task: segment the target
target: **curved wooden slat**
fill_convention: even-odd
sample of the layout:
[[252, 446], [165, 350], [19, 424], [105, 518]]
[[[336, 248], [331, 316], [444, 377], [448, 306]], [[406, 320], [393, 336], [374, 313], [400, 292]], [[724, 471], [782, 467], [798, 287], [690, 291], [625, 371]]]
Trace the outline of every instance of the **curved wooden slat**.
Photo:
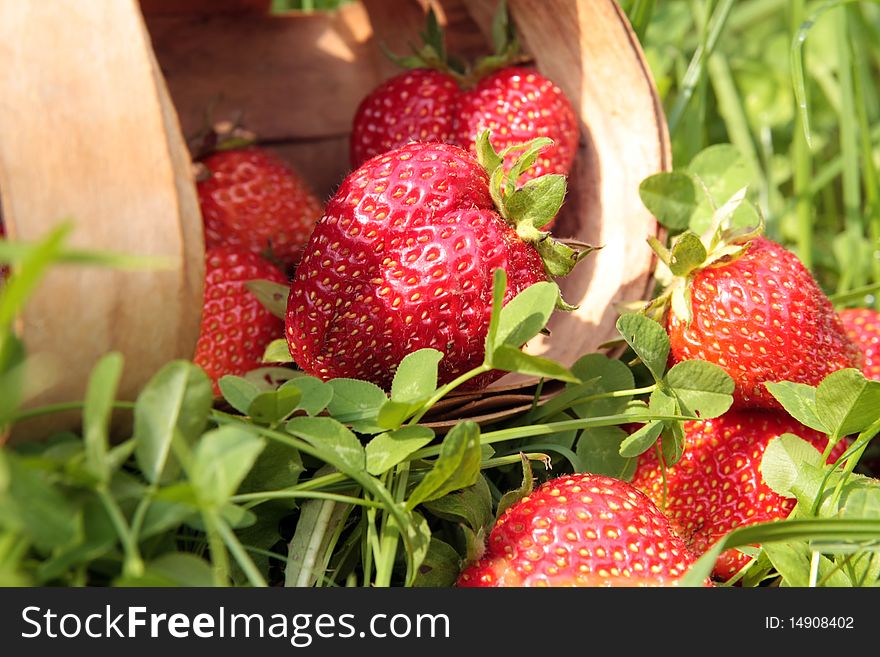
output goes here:
[[[108, 0], [84, 3], [74, 0], [34, 3], [0, 1], [0, 133], [0, 183], [5, 221], [13, 238], [36, 241], [65, 217], [77, 222], [72, 244], [85, 248], [170, 257], [175, 268], [164, 271], [124, 271], [85, 267], [64, 267], [52, 271], [24, 310], [20, 325], [29, 352], [47, 354], [57, 372], [57, 384], [32, 403], [41, 404], [83, 399], [88, 374], [98, 358], [109, 350], [120, 350], [127, 360], [120, 396], [132, 399], [149, 377], [169, 359], [192, 356], [199, 326], [204, 270], [204, 246], [189, 157], [137, 4], [134, 0]], [[55, 427], [72, 425], [77, 417], [54, 417], [51, 425], [46, 421], [18, 425], [13, 435], [31, 438]]]

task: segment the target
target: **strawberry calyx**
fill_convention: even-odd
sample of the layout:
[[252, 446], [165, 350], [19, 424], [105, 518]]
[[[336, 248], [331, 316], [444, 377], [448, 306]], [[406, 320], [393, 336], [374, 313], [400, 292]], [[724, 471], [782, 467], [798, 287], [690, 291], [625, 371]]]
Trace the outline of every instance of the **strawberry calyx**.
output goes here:
[[492, 38], [494, 53], [479, 60], [474, 64], [462, 86], [469, 87], [475, 85], [480, 79], [509, 66], [529, 62], [530, 58], [522, 53], [520, 44], [514, 25], [509, 16], [506, 0], [501, 0], [493, 18], [492, 31]]
[[[239, 117], [234, 119], [210, 122], [190, 140], [190, 148], [194, 162], [198, 162], [213, 153], [244, 148], [254, 145], [257, 140], [255, 133], [244, 128]], [[195, 175], [200, 175], [198, 168]]]
[[693, 279], [699, 272], [707, 268], [727, 265], [746, 253], [753, 239], [764, 233], [763, 217], [758, 213], [758, 225], [747, 227], [733, 226], [731, 220], [736, 210], [745, 202], [746, 187], [737, 192], [723, 205], [715, 210], [709, 227], [701, 236], [688, 229], [675, 237], [668, 248], [655, 237], [648, 237], [648, 243], [661, 262], [656, 273], [658, 280], [666, 284], [664, 291], [644, 308], [644, 313], [660, 322], [668, 309], [687, 326], [692, 322], [693, 314], [690, 292]]
[[384, 44], [380, 44], [383, 53], [392, 61], [403, 68], [410, 69], [427, 69], [436, 70], [450, 75], [461, 85], [465, 78], [465, 67], [463, 63], [454, 58], [450, 57], [446, 49], [444, 34], [433, 8], [429, 8], [426, 17], [426, 22], [424, 31], [420, 33], [421, 45], [410, 44], [411, 55], [399, 56], [390, 51]]
[[[548, 277], [561, 277], [571, 272], [575, 265], [596, 248], [590, 245], [572, 241], [564, 242], [553, 238], [550, 232], [540, 230], [555, 218], [563, 203], [567, 189], [566, 177], [560, 174], [549, 174], [530, 180], [518, 187], [517, 182], [535, 162], [540, 152], [553, 143], [549, 138], [537, 138], [528, 142], [512, 146], [498, 153], [490, 142], [490, 130], [484, 130], [476, 140], [477, 159], [487, 172], [490, 179], [490, 194], [500, 215], [514, 228], [521, 239], [535, 248], [542, 257]], [[509, 155], [522, 151], [509, 167], [505, 167], [505, 160]], [[575, 308], [562, 302], [568, 310]]]
[[493, 20], [492, 37], [494, 52], [472, 64], [464, 62], [448, 53], [445, 43], [445, 36], [433, 8], [428, 9], [424, 31], [420, 33], [421, 45], [410, 44], [411, 55], [402, 56], [395, 55], [383, 44], [379, 44], [387, 58], [403, 68], [410, 69], [429, 69], [442, 72], [450, 76], [464, 89], [473, 87], [482, 78], [511, 65], [527, 63], [531, 60], [522, 53], [513, 23], [509, 19], [506, 1], [501, 0]]

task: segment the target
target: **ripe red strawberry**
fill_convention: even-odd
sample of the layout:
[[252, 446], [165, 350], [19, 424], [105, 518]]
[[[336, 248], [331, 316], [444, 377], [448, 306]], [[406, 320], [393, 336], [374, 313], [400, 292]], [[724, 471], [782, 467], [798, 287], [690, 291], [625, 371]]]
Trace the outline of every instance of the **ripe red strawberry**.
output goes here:
[[354, 120], [351, 141], [352, 166], [358, 167], [369, 158], [412, 141], [430, 141], [452, 143], [476, 153], [476, 138], [484, 130], [491, 129], [493, 146], [498, 150], [539, 137], [548, 137], [555, 142], [527, 172], [527, 178], [536, 178], [547, 173], [568, 174], [575, 155], [579, 137], [578, 123], [571, 104], [560, 89], [548, 79], [533, 70], [520, 67], [507, 67], [480, 80], [473, 88], [462, 90], [452, 77], [445, 73], [426, 69], [407, 71], [385, 82], [362, 101]]
[[[685, 439], [683, 456], [675, 465], [666, 468], [667, 495], [664, 506], [661, 466], [653, 449], [641, 456], [632, 484], [651, 498], [669, 517], [673, 527], [698, 557], [726, 533], [739, 526], [786, 518], [794, 506], [794, 500], [780, 496], [767, 486], [759, 470], [764, 451], [771, 440], [785, 433], [795, 433], [821, 451], [828, 445], [826, 436], [799, 423], [783, 411], [729, 411], [719, 418], [685, 423]], [[750, 561], [749, 557], [734, 549], [723, 552], [716, 564], [713, 575], [724, 580], [728, 579]], [[832, 449], [830, 460], [836, 459], [846, 449], [843, 441]]]
[[667, 519], [647, 496], [625, 482], [605, 476], [589, 474], [577, 474], [548, 481], [504, 512], [489, 535], [485, 554], [462, 572], [457, 583], [459, 587], [592, 586], [651, 586], [674, 585], [695, 560], [680, 537], [676, 535]]
[[815, 386], [827, 375], [836, 370], [861, 365], [858, 349], [848, 337], [830, 302], [808, 271], [793, 253], [763, 237], [755, 237], [736, 255], [722, 258], [690, 274], [686, 285], [689, 292], [690, 326], [673, 303], [667, 322], [673, 363], [696, 358], [717, 364], [730, 374], [735, 384], [734, 407], [782, 408], [763, 383], [787, 380]]
[[[474, 88], [462, 92], [456, 106], [454, 143], [475, 152], [475, 138], [484, 130], [491, 129], [493, 146], [498, 150], [539, 137], [553, 139], [554, 145], [542, 152], [540, 159], [527, 171], [526, 178], [534, 178], [550, 173], [565, 174], [569, 172], [577, 150], [579, 138], [578, 121], [570, 102], [557, 85], [533, 70], [520, 67], [507, 67], [480, 80]], [[510, 167], [512, 160], [508, 159], [505, 166]]]
[[273, 340], [282, 337], [283, 322], [269, 312], [244, 285], [250, 280], [267, 280], [286, 285], [286, 278], [276, 267], [261, 257], [248, 251], [226, 247], [215, 247], [207, 250], [205, 288], [200, 335], [197, 344], [194, 362], [203, 368], [214, 382], [215, 393], [220, 393], [216, 383], [224, 374], [240, 375], [260, 366], [265, 347]]
[[275, 155], [261, 148], [251, 147], [217, 151], [199, 160], [207, 170], [207, 176], [196, 184], [204, 222], [206, 247], [225, 246], [245, 249], [257, 254], [269, 254], [290, 269], [295, 266], [315, 224], [322, 214], [322, 206], [303, 180], [285, 163]]
[[[526, 218], [520, 222], [507, 209], [505, 192], [498, 188], [496, 197], [505, 199], [501, 207], [494, 206], [487, 171], [469, 153], [452, 145], [415, 142], [368, 161], [342, 183], [313, 234], [294, 279], [289, 296], [286, 329], [291, 355], [304, 372], [323, 378], [350, 377], [371, 381], [388, 389], [398, 364], [406, 355], [421, 348], [433, 347], [444, 353], [439, 370], [440, 382], [448, 382], [481, 363], [491, 310], [493, 272], [497, 267], [507, 271], [508, 286], [504, 301], [550, 275], [565, 275], [581, 255], [553, 241]], [[553, 215], [561, 204], [565, 180], [550, 176], [545, 181], [563, 184]], [[493, 372], [478, 381], [484, 385], [498, 375]], [[493, 152], [489, 158], [497, 169], [501, 158]], [[537, 145], [528, 150], [534, 158]]]
[[862, 372], [866, 378], [880, 381], [880, 314], [876, 310], [864, 308], [843, 309], [839, 315], [849, 337], [860, 349], [863, 355], [863, 361]]
[[453, 125], [457, 99], [461, 93], [457, 82], [450, 74], [431, 69], [414, 69], [391, 78], [378, 87], [362, 101], [355, 115], [350, 143], [350, 157], [352, 165], [356, 168], [371, 158], [412, 141], [425, 141], [453, 143]]
[[[351, 159], [353, 167], [358, 167], [370, 158], [413, 141], [449, 142], [476, 153], [476, 139], [484, 130], [492, 130], [492, 145], [499, 151], [543, 136], [555, 142], [528, 171], [524, 179], [536, 178], [548, 173], [568, 175], [578, 146], [579, 128], [577, 117], [570, 102], [559, 87], [534, 69], [513, 65], [521, 59], [518, 44], [503, 6], [496, 20], [496, 53], [465, 72], [455, 71], [447, 59], [441, 31], [432, 12], [428, 13], [428, 24], [423, 37], [425, 45], [412, 56], [397, 61], [413, 69], [392, 78], [379, 86], [363, 100], [355, 115], [351, 137]], [[514, 158], [510, 157], [505, 165], [509, 168]]]

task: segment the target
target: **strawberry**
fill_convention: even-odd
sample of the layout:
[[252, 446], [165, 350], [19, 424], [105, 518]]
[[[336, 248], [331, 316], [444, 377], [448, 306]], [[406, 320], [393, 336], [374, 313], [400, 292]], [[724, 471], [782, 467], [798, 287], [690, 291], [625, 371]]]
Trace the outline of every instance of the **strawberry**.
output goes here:
[[859, 366], [861, 357], [856, 346], [848, 337], [830, 302], [809, 272], [793, 253], [761, 235], [719, 251], [720, 257], [713, 259], [711, 248], [706, 262], [685, 272], [686, 276], [678, 280], [679, 304], [673, 300], [666, 324], [670, 339], [672, 363], [693, 359], [709, 361], [723, 368], [734, 380], [734, 407], [782, 408], [763, 384], [784, 380], [816, 386], [826, 375], [839, 369]]
[[213, 152], [200, 160], [206, 174], [196, 184], [204, 222], [206, 247], [226, 246], [245, 249], [257, 254], [268, 254], [288, 268], [295, 266], [316, 222], [322, 214], [322, 205], [298, 175], [277, 156], [262, 148], [252, 146]]
[[839, 316], [849, 337], [861, 350], [863, 357], [862, 372], [866, 378], [880, 381], [880, 314], [876, 310], [864, 308], [853, 308], [840, 311]]
[[247, 281], [263, 279], [286, 285], [286, 278], [274, 265], [263, 258], [246, 250], [215, 246], [207, 251], [205, 287], [200, 336], [197, 343], [194, 362], [203, 368], [213, 381], [215, 393], [219, 394], [217, 383], [226, 374], [239, 375], [259, 367], [266, 346], [273, 340], [282, 337], [283, 322], [271, 314], [246, 287]]
[[430, 69], [414, 69], [403, 73], [386, 81], [363, 99], [355, 115], [350, 143], [350, 157], [353, 167], [358, 167], [368, 159], [412, 141], [425, 141], [453, 143], [453, 127], [456, 103], [461, 91], [455, 79], [447, 73]]
[[[538, 137], [549, 137], [555, 144], [544, 151], [539, 159], [526, 173], [526, 178], [536, 178], [549, 173], [568, 174], [577, 150], [579, 138], [578, 122], [570, 102], [557, 85], [533, 70], [521, 67], [507, 67], [480, 80], [474, 88], [462, 92], [456, 106], [454, 143], [475, 152], [475, 137], [484, 130], [492, 129], [494, 147], [498, 150]], [[513, 163], [509, 157], [506, 167]]]
[[489, 536], [486, 551], [480, 559], [463, 570], [456, 584], [461, 587], [577, 586], [643, 586], [674, 585], [694, 561], [692, 554], [673, 530], [668, 520], [648, 497], [627, 483], [610, 477], [591, 474], [576, 474], [547, 481], [527, 496], [504, 511]]
[[[666, 497], [664, 502], [662, 467], [654, 450], [641, 455], [632, 485], [647, 494], [670, 518], [672, 526], [697, 556], [701, 555], [724, 535], [736, 527], [785, 518], [789, 515], [794, 505], [794, 500], [780, 496], [767, 486], [760, 472], [761, 460], [769, 441], [785, 433], [793, 433], [808, 441], [818, 450], [824, 450], [828, 440], [825, 435], [802, 425], [782, 411], [745, 410], [729, 412], [712, 420], [685, 422], [684, 454], [677, 463], [666, 468]], [[714, 568], [714, 575], [720, 579], [727, 580], [751, 560], [748, 556], [734, 549], [723, 552]], [[845, 449], [845, 440], [833, 447], [829, 460], [834, 461]]]
[[[493, 272], [498, 268], [506, 270], [508, 282], [504, 303], [534, 283], [567, 273], [583, 254], [551, 240], [539, 227], [557, 212], [564, 193], [564, 178], [552, 175], [531, 183], [554, 186], [538, 196], [552, 206], [537, 224], [531, 211], [521, 213], [517, 206], [528, 193], [512, 189], [498, 175], [491, 189], [488, 171], [467, 152], [450, 144], [414, 142], [372, 159], [348, 176], [331, 200], [308, 245], [290, 290], [286, 322], [287, 339], [292, 357], [305, 372], [321, 378], [348, 377], [367, 380], [387, 389], [402, 358], [416, 349], [432, 347], [445, 353], [438, 373], [442, 384], [481, 364], [491, 311]], [[483, 135], [481, 162], [496, 171], [503, 161]], [[537, 156], [540, 140], [527, 149], [518, 168], [526, 168]], [[499, 375], [491, 372], [477, 382], [484, 385]]]
[[[512, 65], [519, 60], [518, 46], [505, 14], [501, 17], [495, 55], [487, 58], [465, 74], [454, 70], [446, 58], [442, 36], [433, 13], [429, 12], [424, 47], [413, 56], [397, 61], [413, 68], [381, 84], [362, 101], [354, 118], [351, 139], [351, 159], [353, 167], [358, 167], [370, 158], [412, 141], [449, 142], [476, 153], [476, 137], [485, 130], [492, 130], [492, 144], [498, 151], [540, 137], [546, 137], [555, 142], [526, 173], [525, 179], [537, 178], [547, 173], [568, 174], [575, 156], [579, 139], [578, 121], [571, 103], [557, 85], [533, 69]], [[505, 164], [509, 168], [514, 160], [512, 155]]]

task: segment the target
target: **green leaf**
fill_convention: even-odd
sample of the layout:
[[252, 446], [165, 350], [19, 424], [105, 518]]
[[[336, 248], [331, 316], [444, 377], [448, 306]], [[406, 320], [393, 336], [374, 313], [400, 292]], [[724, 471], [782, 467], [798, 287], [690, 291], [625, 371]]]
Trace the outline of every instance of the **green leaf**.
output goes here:
[[453, 586], [457, 579], [461, 569], [461, 558], [456, 550], [449, 544], [431, 536], [427, 551], [413, 582], [413, 587], [427, 587], [432, 588]]
[[734, 385], [732, 378], [721, 368], [713, 364], [698, 360], [686, 360], [675, 365], [666, 373], [665, 380], [681, 402], [681, 409], [684, 413], [705, 419], [717, 417], [725, 413], [732, 406]]
[[435, 516], [452, 522], [463, 523], [476, 533], [490, 529], [494, 521], [491, 493], [485, 477], [480, 475], [474, 485], [464, 488], [423, 504], [424, 508]]
[[[634, 385], [634, 379], [631, 369], [622, 361], [597, 352], [580, 357], [572, 366], [571, 371], [581, 382], [594, 384], [597, 392], [611, 392], [632, 389]], [[623, 406], [629, 401], [626, 397]]]
[[861, 479], [860, 484], [852, 490], [847, 492], [841, 512], [842, 516], [852, 518], [859, 518], [880, 519], [880, 482], [876, 479]]
[[267, 363], [288, 363], [292, 362], [292, 357], [289, 350], [289, 345], [285, 338], [274, 340], [268, 344], [264, 351], [262, 358], [262, 362]]
[[87, 467], [104, 484], [109, 480], [110, 468], [107, 457], [109, 446], [109, 427], [123, 366], [123, 356], [117, 352], [111, 352], [103, 357], [97, 364], [91, 373], [83, 411], [83, 435]]
[[428, 427], [420, 425], [410, 425], [393, 431], [380, 434], [372, 439], [365, 448], [366, 456], [366, 467], [368, 472], [373, 475], [381, 475], [404, 460], [413, 453], [430, 443], [435, 437], [434, 431]]
[[511, 46], [511, 41], [515, 39], [513, 26], [509, 18], [509, 14], [506, 0], [501, 0], [498, 4], [491, 25], [491, 33], [493, 49], [496, 55], [500, 55], [506, 52]]
[[280, 319], [286, 320], [287, 302], [290, 286], [267, 280], [253, 280], [245, 283], [246, 287], [271, 314]]
[[[782, 577], [784, 586], [803, 588], [808, 587], [810, 582], [811, 561], [812, 553], [807, 543], [771, 543], [762, 547], [773, 566]], [[839, 570], [833, 574], [834, 568], [834, 563], [822, 555], [819, 559], [819, 564], [817, 581], [823, 581], [825, 586], [852, 586], [845, 574]]]
[[365, 451], [356, 435], [338, 421], [332, 418], [318, 417], [295, 417], [286, 424], [286, 431], [305, 440], [320, 453], [324, 461], [342, 470], [366, 470], [366, 458]]
[[773, 439], [768, 443], [761, 461], [760, 470], [763, 477], [768, 486], [776, 493], [785, 497], [795, 497], [794, 486], [798, 480], [805, 464], [820, 469], [822, 465], [822, 456], [814, 446], [797, 436], [787, 433]]
[[485, 342], [485, 358], [488, 363], [495, 349], [497, 336], [507, 283], [506, 271], [501, 268], [497, 268], [493, 273], [493, 296], [490, 321]]
[[632, 389], [634, 385], [633, 373], [628, 366], [618, 359], [612, 359], [600, 353], [593, 353], [582, 357], [572, 365], [571, 371], [579, 379], [581, 383], [568, 383], [564, 391], [541, 406], [533, 416], [538, 419], [551, 416], [571, 407], [578, 417], [605, 416], [615, 415], [623, 412], [632, 396], [609, 397], [582, 401], [583, 399], [608, 393]]
[[48, 474], [30, 466], [22, 459], [8, 452], [0, 452], [0, 459], [4, 460], [7, 480], [5, 494], [0, 495], [0, 527], [12, 524], [12, 530], [18, 529], [30, 538], [39, 550], [46, 552], [54, 548], [69, 544], [78, 536], [82, 525], [82, 513], [72, 502], [49, 478]]
[[492, 360], [492, 366], [497, 369], [510, 372], [515, 372], [526, 375], [571, 382], [579, 381], [568, 369], [555, 361], [527, 354], [519, 349], [508, 345], [501, 345], [495, 348]]
[[500, 519], [505, 511], [524, 498], [531, 494], [534, 488], [534, 478], [532, 473], [531, 464], [525, 454], [521, 453], [522, 473], [522, 478], [521, 485], [516, 489], [508, 491], [500, 498], [496, 512], [496, 519]]
[[507, 218], [517, 227], [521, 224], [534, 229], [540, 229], [555, 218], [562, 206], [567, 190], [567, 184], [564, 176], [557, 174], [549, 174], [526, 182], [506, 200], [506, 206]]
[[64, 245], [73, 229], [73, 222], [65, 221], [53, 229], [43, 240], [36, 244], [27, 245], [7, 240], [0, 240], [0, 256], [7, 262], [21, 262], [20, 266], [4, 281], [0, 298], [0, 335], [6, 333], [20, 310], [36, 288], [48, 268], [59, 261]]
[[555, 307], [559, 292], [559, 288], [552, 282], [540, 282], [532, 285], [521, 292], [503, 307], [500, 314], [497, 334], [495, 338], [496, 352], [498, 347], [505, 345], [518, 349], [529, 340], [539, 333], [546, 325]]
[[753, 180], [755, 173], [736, 147], [729, 144], [718, 144], [709, 147], [697, 154], [689, 164], [687, 171], [695, 182], [699, 201], [690, 221], [690, 229], [698, 234], [702, 234], [711, 224], [715, 209], [721, 206], [739, 190], [749, 185]]
[[877, 410], [880, 406], [880, 382], [867, 380], [858, 370], [850, 368], [836, 371], [826, 377], [819, 385], [816, 391], [816, 400], [817, 414], [824, 419], [830, 435], [841, 436], [858, 433], [866, 429], [877, 420]]
[[[400, 529], [404, 539], [407, 557], [407, 567], [406, 586], [412, 586], [423, 563], [427, 556], [432, 536], [431, 530], [425, 518], [420, 513], [413, 511], [408, 511], [408, 521]], [[390, 517], [389, 522], [397, 526], [398, 522], [395, 517]]]
[[329, 413], [338, 421], [350, 425], [357, 431], [364, 433], [379, 433], [383, 430], [376, 426], [376, 419], [379, 411], [388, 398], [381, 388], [371, 383], [354, 379], [339, 378], [328, 381], [333, 391], [333, 396], [327, 406]]
[[664, 329], [656, 322], [639, 313], [626, 313], [617, 320], [617, 329], [649, 370], [657, 382], [662, 379], [666, 366], [670, 347], [668, 337]]
[[115, 587], [210, 587], [214, 586], [212, 566], [206, 561], [192, 554], [177, 552], [165, 553], [147, 565], [144, 572], [141, 576], [123, 576], [113, 581]]
[[663, 429], [663, 422], [655, 421], [646, 424], [636, 431], [625, 438], [620, 444], [619, 453], [621, 457], [628, 458], [636, 457], [645, 452], [653, 446]]
[[719, 555], [726, 549], [757, 544], [766, 544], [772, 542], [817, 541], [835, 541], [872, 542], [880, 540], [880, 519], [862, 519], [854, 520], [842, 518], [833, 519], [801, 519], [785, 520], [738, 527], [718, 541], [697, 560], [679, 582], [681, 586], [702, 587], [706, 579], [710, 575]]
[[299, 405], [301, 398], [300, 390], [293, 386], [283, 386], [274, 391], [262, 392], [254, 398], [248, 408], [248, 414], [256, 423], [271, 424], [279, 421], [291, 414]]
[[226, 401], [235, 409], [244, 415], [248, 415], [250, 407], [254, 399], [261, 393], [261, 389], [254, 383], [241, 377], [229, 375], [225, 375], [219, 379], [218, 386]]
[[292, 379], [303, 377], [302, 373], [288, 367], [271, 365], [253, 369], [243, 374], [241, 378], [255, 386], [261, 392], [274, 390]]
[[669, 268], [675, 276], [685, 277], [705, 263], [708, 255], [705, 247], [699, 237], [694, 232], [686, 231], [677, 237], [673, 243], [670, 252]]
[[663, 430], [661, 434], [661, 445], [663, 458], [667, 466], [675, 465], [683, 455], [685, 438], [683, 424], [677, 421], [672, 421], [668, 422], [663, 422]]
[[584, 430], [578, 442], [576, 453], [584, 467], [585, 472], [604, 475], [624, 480], [632, 479], [638, 459], [620, 456], [621, 443], [627, 438], [627, 433], [619, 427], [613, 426], [591, 428]]
[[395, 430], [401, 427], [406, 420], [422, 407], [422, 403], [399, 402], [392, 400], [387, 400], [380, 409], [376, 419], [376, 423], [382, 430]]
[[506, 157], [516, 152], [521, 152], [517, 157], [509, 169], [507, 177], [505, 195], [505, 201], [511, 197], [519, 180], [526, 171], [533, 166], [537, 159], [540, 152], [553, 144], [552, 140], [546, 137], [539, 137], [526, 142], [507, 147], [501, 153], [502, 157]]
[[282, 443], [270, 441], [259, 455], [254, 464], [239, 487], [239, 493], [246, 493], [279, 490], [295, 486], [305, 469], [299, 452], [294, 448]]
[[414, 403], [421, 402], [429, 398], [437, 388], [438, 364], [443, 357], [443, 353], [435, 349], [425, 348], [408, 354], [400, 363], [392, 381], [391, 398], [395, 402]]
[[201, 502], [212, 507], [219, 507], [226, 503], [236, 491], [250, 470], [265, 445], [265, 441], [249, 431], [235, 426], [228, 425], [204, 434], [195, 447], [190, 475], [190, 480]]
[[671, 230], [683, 230], [689, 226], [690, 219], [697, 206], [697, 192], [693, 181], [687, 174], [679, 172], [663, 172], [651, 176], [643, 180], [639, 188], [639, 192], [642, 202], [661, 224]]
[[817, 412], [816, 399], [816, 388], [805, 384], [783, 381], [781, 382], [765, 382], [765, 386], [774, 397], [794, 419], [807, 426], [823, 433], [828, 433], [827, 428]]
[[212, 382], [200, 368], [186, 361], [173, 361], [164, 366], [148, 383], [137, 399], [134, 414], [134, 437], [137, 443], [135, 454], [137, 462], [147, 480], [153, 483], [169, 480], [176, 475], [177, 465], [171, 454], [171, 443], [177, 437], [191, 444], [200, 436], [206, 425], [213, 400]]
[[144, 516], [144, 520], [139, 535], [140, 540], [159, 535], [179, 527], [196, 516], [198, 512], [195, 494], [190, 484], [186, 484], [186, 496], [190, 498], [186, 501], [163, 499], [164, 495], [177, 497], [185, 494], [179, 491], [172, 491], [165, 489], [153, 500]]
[[492, 145], [490, 139], [490, 130], [483, 130], [478, 136], [475, 143], [477, 158], [479, 162], [489, 175], [496, 171], [503, 163], [503, 158], [500, 157]]
[[466, 421], [456, 425], [445, 437], [440, 447], [440, 453], [430, 470], [412, 492], [406, 504], [407, 509], [412, 510], [421, 503], [442, 497], [448, 493], [474, 484], [479, 476], [481, 456], [479, 437], [480, 433], [479, 427], [475, 422]]
[[334, 391], [332, 386], [315, 377], [309, 376], [300, 376], [284, 383], [281, 387], [284, 388], [290, 387], [295, 388], [300, 391], [300, 400], [296, 409], [304, 411], [311, 416], [317, 416], [327, 407], [334, 395]]
[[25, 348], [22, 340], [12, 333], [4, 333], [3, 326], [0, 326], [0, 427], [5, 427], [11, 419], [23, 400], [27, 372], [29, 363], [26, 359]]
[[[547, 233], [539, 233], [535, 239], [527, 239], [538, 252], [544, 263], [546, 272], [552, 277], [556, 278], [563, 277], [569, 274], [577, 264], [593, 251], [595, 247], [583, 244], [575, 245], [576, 249], [572, 247], [571, 242], [567, 243], [554, 239]], [[565, 305], [563, 301], [559, 304], [570, 310], [574, 307]]]
[[82, 529], [75, 540], [55, 550], [37, 566], [36, 577], [39, 583], [45, 585], [57, 584], [57, 580], [67, 577], [80, 566], [93, 567], [94, 563], [111, 556], [117, 545], [118, 537], [113, 524], [104, 506], [94, 497], [87, 500], [82, 506]]

